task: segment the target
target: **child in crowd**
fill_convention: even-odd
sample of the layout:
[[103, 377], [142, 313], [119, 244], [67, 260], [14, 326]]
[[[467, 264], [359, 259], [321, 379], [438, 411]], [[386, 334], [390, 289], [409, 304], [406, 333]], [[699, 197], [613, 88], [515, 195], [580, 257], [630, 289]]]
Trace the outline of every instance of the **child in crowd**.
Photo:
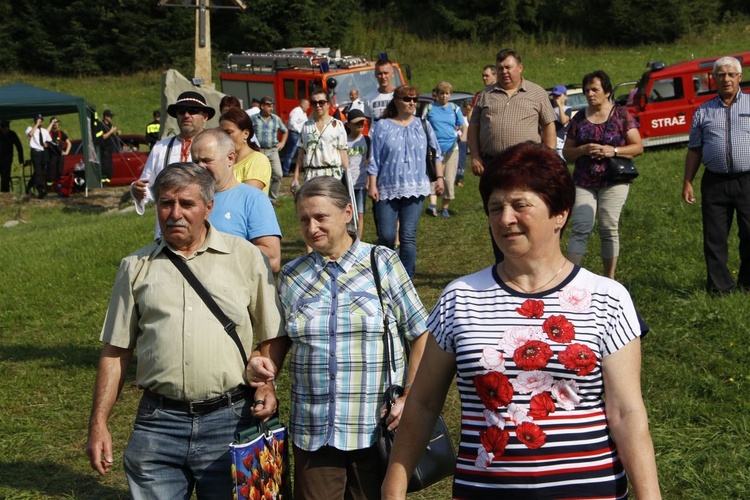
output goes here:
[[358, 237], [362, 239], [365, 208], [365, 203], [367, 196], [367, 179], [366, 168], [369, 161], [370, 138], [362, 134], [366, 120], [364, 113], [359, 109], [351, 109], [347, 117], [347, 123], [349, 131], [348, 138], [348, 149], [349, 163], [347, 175], [349, 175], [353, 183], [356, 205], [358, 216]]

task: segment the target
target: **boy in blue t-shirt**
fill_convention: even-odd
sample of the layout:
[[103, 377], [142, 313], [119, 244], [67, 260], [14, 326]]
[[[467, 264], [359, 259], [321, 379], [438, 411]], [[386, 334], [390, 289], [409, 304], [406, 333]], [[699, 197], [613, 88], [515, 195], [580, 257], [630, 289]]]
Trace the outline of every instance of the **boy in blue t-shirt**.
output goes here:
[[367, 178], [366, 169], [369, 159], [370, 138], [362, 134], [366, 119], [364, 113], [358, 109], [352, 109], [347, 116], [347, 125], [349, 130], [348, 139], [348, 151], [349, 161], [348, 172], [353, 184], [357, 211], [358, 213], [358, 237], [362, 239], [365, 208], [365, 202], [367, 195]]

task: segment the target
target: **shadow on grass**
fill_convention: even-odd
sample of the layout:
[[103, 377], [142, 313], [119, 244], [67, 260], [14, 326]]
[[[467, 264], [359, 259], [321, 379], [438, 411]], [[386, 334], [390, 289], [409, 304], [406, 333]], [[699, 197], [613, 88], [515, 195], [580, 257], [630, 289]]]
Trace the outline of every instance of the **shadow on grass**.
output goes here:
[[77, 499], [125, 499], [130, 497], [128, 491], [101, 484], [95, 474], [84, 474], [70, 469], [57, 463], [45, 461], [37, 462], [27, 461], [29, 462], [18, 462], [0, 463], [0, 490], [14, 489], [19, 497], [28, 498], [46, 497], [51, 498], [59, 498], [65, 494]]
[[102, 349], [89, 347], [72, 345], [65, 346], [43, 347], [32, 344], [18, 344], [14, 345], [0, 347], [0, 361], [21, 362], [39, 360], [46, 361], [48, 366], [61, 368], [74, 366], [79, 367], [96, 368], [98, 365], [99, 355]]

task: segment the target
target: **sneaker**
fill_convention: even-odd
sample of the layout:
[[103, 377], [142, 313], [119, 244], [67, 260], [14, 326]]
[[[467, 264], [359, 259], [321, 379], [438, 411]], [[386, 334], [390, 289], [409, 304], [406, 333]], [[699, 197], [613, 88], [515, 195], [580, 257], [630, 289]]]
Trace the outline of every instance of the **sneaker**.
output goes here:
[[438, 217], [436, 205], [432, 204], [431, 204], [427, 206], [426, 212], [427, 214], [432, 216], [434, 217]]
[[445, 218], [449, 218], [450, 216], [448, 209], [443, 208], [441, 212], [441, 216]]

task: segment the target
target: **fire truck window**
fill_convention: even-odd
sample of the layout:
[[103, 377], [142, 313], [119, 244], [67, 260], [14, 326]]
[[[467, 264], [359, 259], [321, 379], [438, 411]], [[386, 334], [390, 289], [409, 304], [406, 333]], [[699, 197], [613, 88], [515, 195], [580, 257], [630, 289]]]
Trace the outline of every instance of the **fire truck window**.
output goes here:
[[648, 102], [659, 102], [683, 98], [682, 80], [680, 78], [671, 79], [655, 80], [648, 97]]
[[295, 100], [295, 81], [291, 79], [284, 79], [283, 81], [284, 95], [284, 99]]
[[715, 93], [716, 89], [714, 80], [712, 74], [710, 72], [698, 74], [693, 76], [693, 83], [696, 96], [700, 96]]
[[305, 81], [303, 80], [298, 80], [297, 83], [297, 99], [307, 98]]

